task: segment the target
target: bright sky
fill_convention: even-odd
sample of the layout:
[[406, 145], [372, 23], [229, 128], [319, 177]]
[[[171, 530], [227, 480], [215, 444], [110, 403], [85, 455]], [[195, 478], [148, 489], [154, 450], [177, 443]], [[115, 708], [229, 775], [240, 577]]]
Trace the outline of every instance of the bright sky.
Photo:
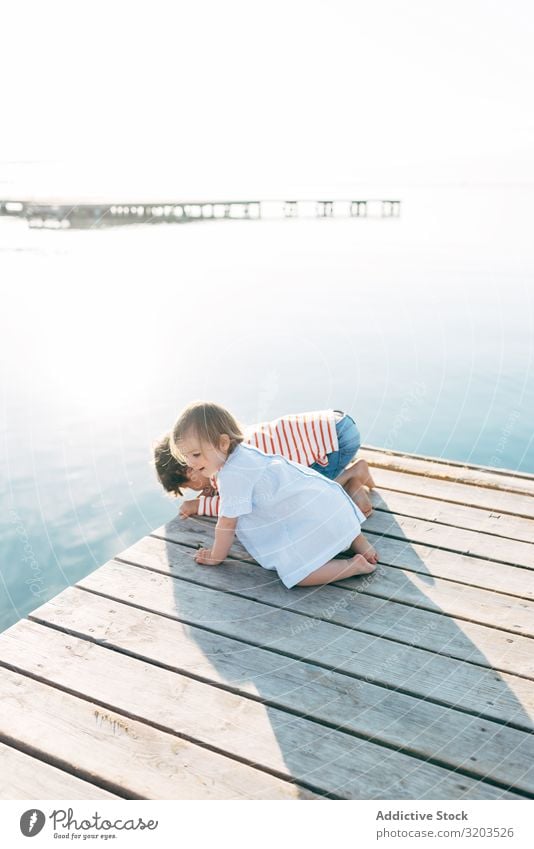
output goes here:
[[[140, 191], [217, 196], [225, 193], [274, 196], [290, 190], [303, 196], [320, 186], [342, 197], [345, 185], [456, 182], [534, 182], [534, 10], [529, 0], [315, 0], [155, 0], [142, 2], [19, 0], [4, 8], [0, 51], [3, 67], [0, 146], [0, 178], [9, 171], [13, 187], [23, 182], [86, 194], [119, 189], [135, 195]], [[40, 165], [12, 166], [11, 162], [36, 162]]]

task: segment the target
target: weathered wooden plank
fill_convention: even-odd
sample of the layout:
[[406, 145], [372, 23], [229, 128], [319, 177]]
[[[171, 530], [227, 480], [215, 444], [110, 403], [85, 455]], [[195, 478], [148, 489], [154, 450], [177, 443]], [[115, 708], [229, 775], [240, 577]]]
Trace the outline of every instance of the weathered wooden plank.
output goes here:
[[[213, 519], [194, 517], [184, 520], [178, 516], [157, 528], [149, 536], [142, 538], [147, 540], [151, 537], [178, 542], [182, 545], [189, 546], [194, 549], [205, 546], [207, 541], [212, 540], [216, 523]], [[229, 556], [233, 559], [255, 564], [256, 562], [236, 538], [231, 548]], [[121, 558], [131, 549], [126, 549], [117, 556]], [[191, 552], [191, 559], [195, 553]]]
[[[534, 711], [534, 682], [471, 664], [460, 664], [454, 659], [424, 651], [411, 645], [398, 644], [321, 620], [311, 620], [287, 609], [281, 609], [134, 566], [111, 561], [81, 581], [79, 585], [124, 602], [138, 605], [149, 611], [173, 617], [214, 631], [355, 674], [367, 680], [398, 688], [410, 694], [429, 698], [439, 703], [458, 707], [531, 731], [531, 717]], [[243, 564], [227, 563], [216, 568], [205, 567], [206, 573], [227, 571], [230, 580], [232, 568], [239, 570]]]
[[120, 797], [37, 759], [0, 742], [0, 800], [38, 799], [43, 800], [68, 799], [85, 799], [112, 800]]
[[490, 511], [499, 514], [507, 514], [512, 521], [515, 517], [534, 518], [534, 500], [531, 495], [511, 493], [501, 489], [489, 489], [484, 487], [404, 472], [397, 471], [387, 468], [373, 467], [372, 474], [378, 488], [403, 492]]
[[[526, 636], [534, 636], [534, 602], [447, 580], [405, 570], [399, 567], [393, 568], [383, 563], [381, 558], [381, 567], [364, 581], [360, 578], [350, 578], [343, 581], [343, 587], [363, 588], [360, 591], [366, 594], [424, 609], [441, 613]], [[132, 559], [132, 548], [119, 556], [127, 560]], [[534, 573], [523, 569], [530, 581], [534, 581]], [[148, 541], [141, 540], [138, 546], [154, 546]], [[381, 542], [377, 541], [377, 548], [381, 555]], [[211, 524], [208, 528], [208, 535], [212, 530]]]
[[124, 789], [130, 797], [154, 799], [281, 799], [310, 798], [313, 794], [287, 782], [134, 720], [4, 668], [0, 670], [0, 697], [2, 701], [0, 732], [5, 742], [16, 741], [56, 765], [67, 764], [82, 777]]
[[[22, 629], [11, 629], [11, 634], [0, 640], [0, 649], [5, 660], [25, 669], [26, 663], [49, 682], [66, 687], [92, 699], [103, 702], [114, 710], [193, 739], [228, 754], [313, 787], [326, 795], [332, 793], [347, 799], [399, 797], [404, 798], [456, 798], [462, 795], [461, 785], [468, 784], [468, 794], [475, 792], [478, 798], [488, 798], [487, 789], [477, 781], [459, 777], [453, 772], [324, 725], [221, 689], [154, 666], [99, 646], [34, 625], [33, 635], [26, 631], [23, 643], [16, 636]], [[529, 735], [515, 731], [518, 747]], [[489, 794], [492, 799], [495, 792], [492, 786]]]
[[[364, 526], [365, 533], [373, 544], [380, 548], [380, 563], [445, 578], [459, 582], [526, 598], [534, 597], [534, 574], [525, 568], [462, 553], [433, 546], [434, 539], [427, 545], [411, 541], [400, 532], [393, 536], [384, 536], [379, 527], [373, 534], [370, 518]], [[194, 547], [205, 545], [207, 540], [212, 537], [215, 524], [214, 520], [195, 517], [184, 520], [178, 517], [154, 530], [152, 536], [175, 541]], [[254, 563], [253, 559], [236, 539], [231, 550], [231, 557]], [[382, 519], [377, 520], [387, 527], [389, 517], [385, 513]], [[391, 516], [389, 522], [396, 522]]]
[[[314, 588], [297, 588], [287, 592], [274, 574], [246, 561], [235, 568], [225, 566], [212, 569], [197, 566], [193, 559], [194, 550], [179, 546], [177, 550], [168, 542], [158, 537], [146, 537], [120, 555], [121, 559], [191, 580], [212, 587], [337, 623], [351, 628], [424, 648], [430, 651], [527, 677], [534, 677], [534, 656], [531, 639], [466, 620], [459, 620], [420, 608], [414, 608], [370, 594], [373, 586], [379, 587], [386, 568], [380, 565], [372, 576], [345, 580], [343, 584]], [[207, 523], [198, 523], [197, 536], [204, 534], [204, 544], [209, 543], [214, 527]], [[181, 540], [180, 523], [173, 522], [170, 534], [174, 540]], [[185, 531], [184, 538], [189, 540], [189, 532]], [[465, 589], [462, 585], [458, 595]]]
[[427, 497], [423, 494], [412, 494], [379, 488], [372, 491], [371, 500], [376, 509], [399, 515], [407, 516], [450, 526], [494, 535], [505, 538], [531, 543], [534, 539], [534, 519], [511, 516], [496, 510], [485, 510], [471, 506], [460, 505]]
[[[534, 602], [425, 575], [383, 565], [364, 586], [363, 592], [377, 597], [407, 604], [413, 607], [440, 612], [456, 619], [463, 619], [529, 637], [534, 637]], [[358, 588], [358, 579], [350, 578], [343, 583], [347, 586]]]
[[366, 520], [363, 530], [380, 535], [384, 534], [413, 542], [444, 548], [449, 550], [523, 567], [534, 569], [534, 544], [500, 537], [426, 521], [425, 520], [376, 511]]
[[[185, 673], [229, 688], [272, 705], [303, 713], [310, 717], [391, 745], [456, 769], [464, 769], [483, 779], [487, 777], [526, 792], [534, 789], [534, 757], [532, 736], [483, 719], [424, 701], [297, 660], [286, 659], [266, 649], [246, 645], [235, 640], [146, 612], [72, 587], [36, 611], [39, 621], [60, 624], [68, 617], [69, 631]], [[116, 706], [115, 681], [124, 679], [122, 673], [110, 676], [107, 665], [83, 642], [79, 643], [71, 636], [43, 628], [25, 621], [6, 632], [12, 644], [7, 646], [3, 634], [0, 638], [0, 658], [65, 686], [88, 684], [101, 698]], [[137, 687], [132, 687], [128, 710], [136, 712]], [[81, 675], [68, 661], [74, 655], [83, 668]], [[153, 714], [154, 721], [160, 709], [159, 700]], [[456, 790], [466, 791], [462, 781]], [[150, 685], [151, 698], [155, 687]]]
[[521, 494], [534, 495], [534, 476], [508, 470], [502, 472], [498, 470], [478, 466], [459, 464], [434, 458], [387, 451], [367, 446], [358, 451], [358, 458], [364, 458], [371, 466], [386, 468], [398, 471], [407, 472], [420, 476], [427, 476], [489, 488], [500, 489]]
[[380, 563], [396, 568], [400, 568], [426, 575], [527, 599], [534, 599], [534, 571], [522, 568], [431, 547], [366, 532], [369, 541], [380, 549]]

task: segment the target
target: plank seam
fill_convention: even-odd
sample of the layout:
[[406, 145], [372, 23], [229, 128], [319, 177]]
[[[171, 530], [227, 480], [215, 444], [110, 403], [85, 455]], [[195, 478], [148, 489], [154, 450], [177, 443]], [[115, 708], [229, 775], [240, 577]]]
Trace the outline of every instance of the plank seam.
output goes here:
[[[526, 540], [504, 534], [477, 528], [468, 527], [464, 524], [460, 524], [439, 520], [441, 519], [430, 519], [422, 517], [412, 512], [406, 512], [402, 510], [388, 510], [379, 506], [373, 506], [373, 511], [387, 515], [396, 516], [401, 516], [420, 520], [444, 527], [448, 527], [480, 534], [486, 537], [494, 537], [501, 539], [528, 544], [532, 544]], [[471, 505], [461, 505], [456, 502], [445, 502], [441, 499], [430, 498], [426, 499], [441, 503], [448, 503], [469, 508]], [[412, 493], [405, 493], [401, 490], [389, 490], [419, 498], [425, 497], [423, 496], [416, 496]], [[534, 535], [534, 519], [530, 519], [533, 526], [533, 537]], [[481, 510], [485, 508], [474, 507], [474, 509]], [[505, 514], [516, 517], [518, 514]], [[385, 490], [386, 488], [380, 486], [380, 490]], [[491, 509], [484, 512], [492, 513]]]
[[[214, 587], [181, 575], [173, 575], [168, 572], [164, 572], [154, 566], [149, 566], [119, 557], [114, 557], [113, 560], [126, 566], [133, 566], [137, 569], [144, 569], [148, 572], [155, 572], [159, 575], [199, 587], [204, 587], [231, 596], [252, 601], [256, 604], [263, 604], [267, 607], [272, 607], [278, 610], [283, 610], [316, 621], [323, 622], [373, 637], [379, 636], [373, 631], [368, 631], [363, 628], [352, 628], [330, 619], [325, 619], [312, 613], [304, 613], [291, 607], [283, 607], [270, 601], [259, 600], [236, 590]], [[508, 631], [478, 622], [456, 616], [451, 616], [438, 610], [429, 610], [404, 602], [394, 599], [371, 595], [363, 590], [358, 590], [361, 594], [402, 605], [411, 609], [422, 610], [426, 613], [431, 613], [435, 616], [441, 616], [447, 619], [460, 619], [465, 622], [505, 634], [512, 634], [518, 637], [525, 637], [525, 634], [520, 634], [515, 631]], [[417, 646], [418, 650], [443, 657], [447, 657], [460, 663], [468, 663], [472, 666], [476, 666], [482, 669], [493, 669], [497, 672], [501, 672], [507, 675], [515, 675], [519, 678], [524, 678], [530, 681], [533, 677], [516, 671], [512, 673], [498, 667], [470, 661], [463, 660], [454, 655], [432, 649], [428, 649], [423, 646]], [[386, 640], [397, 645], [413, 646], [415, 644], [397, 637], [390, 637], [386, 634], [380, 634], [380, 639]], [[335, 582], [331, 585], [348, 592], [354, 592], [349, 588]], [[80, 589], [87, 589], [79, 584], [75, 585]], [[90, 591], [98, 594], [97, 590]]]
[[33, 746], [25, 743], [0, 730], [0, 741], [14, 749], [28, 755], [41, 762], [59, 769], [63, 772], [88, 783], [98, 788], [114, 794], [120, 798], [128, 800], [141, 800], [145, 798], [141, 796], [131, 793], [124, 788], [98, 776], [91, 775], [89, 772], [83, 769], [76, 768], [71, 764], [47, 752], [40, 750]]
[[[345, 798], [315, 786], [302, 779], [298, 779], [258, 763], [242, 756], [232, 753], [187, 734], [131, 712], [121, 707], [117, 707], [97, 697], [86, 695], [61, 684], [47, 679], [33, 672], [23, 669], [0, 658], [0, 668], [6, 668], [25, 677], [50, 687], [57, 691], [71, 695], [88, 704], [104, 708], [125, 717], [158, 731], [186, 741], [201, 748], [223, 756], [230, 760], [238, 762], [291, 784], [296, 785], [326, 798], [340, 800]], [[167, 670], [177, 674], [176, 670]], [[501, 784], [497, 785], [502, 789]]]
[[[96, 640], [82, 635], [81, 639], [107, 649], [163, 669], [179, 676], [185, 677], [266, 706], [329, 729], [343, 733], [355, 738], [410, 757], [417, 761], [429, 764], [468, 778], [503, 789], [511, 789], [520, 795], [528, 795], [529, 791], [472, 770], [432, 756], [427, 756], [412, 747], [393, 744], [374, 735], [369, 735], [289, 707], [272, 699], [268, 699], [240, 690], [236, 687], [209, 679], [178, 667], [172, 667], [164, 663], [148, 661], [135, 653], [125, 652], [112, 646], [104, 646]], [[7, 662], [0, 658], [0, 666], [79, 698], [91, 704], [95, 704], [166, 733], [185, 739], [204, 748], [258, 769], [276, 777], [298, 785], [321, 795], [326, 795], [325, 790], [316, 787], [301, 779], [294, 778], [234, 754], [187, 734], [136, 714], [93, 696], [88, 696], [61, 684]], [[485, 718], [480, 714], [472, 714], [474, 720]], [[513, 727], [507, 723], [495, 723], [500, 727]], [[531, 732], [517, 728], [529, 738]]]
[[[445, 616], [446, 618], [464, 621], [506, 634], [511, 634], [528, 639], [534, 639], [534, 635], [515, 630], [501, 626], [495, 626], [485, 622], [456, 613], [450, 614], [427, 607], [417, 602], [411, 602], [396, 598], [395, 596], [388, 596], [380, 594], [378, 591], [373, 592], [363, 589], [358, 592], [369, 597], [378, 598], [408, 607], [412, 609], [420, 610], [437, 615]], [[336, 586], [339, 589], [350, 592], [351, 588], [343, 585], [339, 582], [332, 582], [332, 586]], [[523, 600], [530, 601], [528, 598]]]
[[[356, 680], [367, 681], [391, 692], [396, 692], [448, 708], [472, 716], [522, 731], [532, 732], [532, 727], [513, 722], [501, 720], [483, 713], [474, 711], [467, 708], [431, 697], [422, 697], [421, 693], [398, 686], [394, 686], [351, 671], [343, 670], [312, 658], [303, 658], [299, 655], [278, 649], [274, 649], [241, 637], [230, 637], [238, 642], [268, 651], [273, 653], [345, 675]], [[199, 624], [195, 621], [163, 613], [128, 601], [128, 606], [174, 621], [220, 636], [228, 636], [222, 632]], [[122, 599], [97, 591], [76, 585], [76, 589], [113, 601], [126, 604]], [[56, 630], [78, 636], [77, 632], [70, 629], [49, 623], [44, 623]], [[28, 619], [43, 624], [41, 620], [33, 614], [29, 614]], [[121, 653], [139, 657], [136, 653], [121, 649]], [[172, 669], [164, 664], [151, 660], [150, 662], [162, 667]], [[466, 661], [462, 661], [452, 658], [462, 665], [473, 665]], [[120, 650], [115, 647], [105, 645], [112, 650]], [[514, 675], [510, 673], [503, 673], [513, 677], [524, 677]], [[492, 671], [493, 667], [480, 667]], [[103, 645], [93, 638], [91, 641]], [[334, 627], [344, 627], [338, 625]]]
[[[408, 565], [394, 563], [390, 561], [380, 561], [381, 565], [431, 577], [435, 579], [483, 590], [507, 597], [521, 599], [528, 602], [532, 602], [534, 598], [486, 586], [476, 583], [469, 583], [458, 578], [452, 578], [441, 575], [436, 575], [416, 569]], [[530, 573], [532, 569], [517, 564], [497, 562], [485, 557], [481, 557], [462, 552], [445, 550], [449, 553], [459, 557], [469, 557], [474, 560], [485, 561], [509, 568], [521, 569]], [[196, 549], [193, 544], [172, 539], [156, 532], [153, 532], [147, 536], [175, 545], [179, 548]], [[376, 540], [383, 538], [393, 539], [397, 542], [407, 542], [406, 538], [398, 538], [368, 530], [366, 534]], [[232, 554], [230, 559], [256, 566], [260, 566], [254, 559]], [[410, 542], [412, 546], [421, 546], [436, 549], [436, 547], [422, 542]], [[129, 562], [119, 554], [112, 559], [122, 562]], [[336, 558], [341, 556], [337, 554]]]
[[[495, 593], [506, 598], [519, 599], [530, 602], [534, 601], [534, 593], [530, 596], [521, 595], [517, 592], [507, 592], [503, 590], [483, 585], [479, 583], [471, 583], [458, 577], [452, 577], [426, 572], [415, 568], [408, 564], [396, 563], [385, 561], [378, 561], [382, 565], [391, 568], [409, 572], [413, 574], [426, 576], [436, 580], [445, 581], [450, 583], [454, 583], [473, 588]], [[366, 536], [380, 539], [380, 536], [374, 532], [368, 531]], [[498, 564], [507, 568], [520, 568], [509, 564]]]
[[374, 463], [370, 459], [368, 464], [371, 471], [374, 469], [378, 469], [410, 475], [415, 478], [419, 478], [436, 481], [444, 481], [449, 483], [458, 484], [475, 487], [479, 489], [499, 493], [503, 492], [511, 495], [515, 495], [527, 497], [533, 497], [534, 493], [529, 489], [518, 486], [512, 488], [500, 486], [490, 481], [483, 482], [467, 478], [457, 477], [447, 474], [437, 475], [422, 471], [411, 470], [398, 465], [387, 465], [384, 463]]
[[[509, 561], [502, 560], [494, 558], [488, 555], [477, 555], [465, 550], [454, 549], [440, 545], [433, 544], [429, 541], [413, 540], [405, 536], [400, 536], [392, 533], [380, 532], [369, 530], [366, 533], [373, 534], [377, 538], [391, 539], [413, 545], [421, 545], [434, 550], [438, 550], [478, 560], [486, 561], [500, 565], [510, 566], [530, 572], [534, 570], [534, 566], [530, 566]], [[195, 548], [194, 543], [178, 542], [156, 530], [147, 535], [149, 536], [188, 548]], [[233, 559], [258, 565], [252, 558], [248, 559], [242, 556], [232, 554], [231, 560]], [[524, 542], [520, 540], [516, 542]]]
[[[488, 473], [506, 477], [517, 477], [519, 480], [524, 479], [530, 481], [534, 481], [534, 474], [523, 472], [517, 470], [465, 463], [460, 461], [405, 452], [400, 452], [390, 449], [386, 449], [376, 446], [361, 444], [361, 450], [379, 453], [393, 457], [403, 457], [441, 465], [451, 466], [460, 469], [466, 469]], [[421, 475], [428, 477], [431, 475]]]
[[[534, 567], [510, 561], [494, 558], [488, 555], [479, 555], [463, 550], [450, 548], [442, 545], [433, 544], [427, 541], [413, 540], [405, 536], [400, 536], [390, 533], [380, 533], [369, 531], [369, 533], [373, 533], [377, 536], [385, 538], [398, 540], [415, 545], [423, 545], [436, 550], [446, 551], [451, 553], [458, 554], [472, 558], [487, 561], [501, 565], [511, 566], [529, 571], [533, 571]], [[522, 541], [516, 541], [528, 545], [530, 544]], [[435, 525], [440, 523], [431, 523]], [[502, 539], [500, 536], [498, 539]]]
[[[376, 491], [387, 491], [396, 492], [414, 497], [421, 498], [431, 501], [483, 511], [490, 513], [494, 510], [483, 506], [459, 500], [453, 500], [442, 495], [438, 496], [429, 495], [425, 493], [417, 493], [391, 485], [380, 484], [372, 488], [371, 492]], [[534, 516], [523, 513], [504, 509], [500, 506], [494, 509], [500, 513], [515, 518], [521, 518], [534, 523]], [[402, 472], [398, 471], [397, 474], [410, 474], [407, 472]], [[443, 480], [440, 478], [433, 478], [433, 480]], [[382, 508], [373, 507], [373, 509], [378, 510]], [[504, 490], [496, 490], [501, 493]], [[533, 497], [531, 492], [529, 497]], [[467, 486], [470, 484], [461, 484]], [[509, 493], [513, 495], [518, 493]], [[516, 538], [505, 537], [512, 539]]]

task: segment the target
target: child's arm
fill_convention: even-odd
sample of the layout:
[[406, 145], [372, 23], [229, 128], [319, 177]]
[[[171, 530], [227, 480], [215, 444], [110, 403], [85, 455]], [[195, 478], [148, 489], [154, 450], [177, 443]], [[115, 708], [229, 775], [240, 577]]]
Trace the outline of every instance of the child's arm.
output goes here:
[[216, 518], [219, 512], [219, 506], [220, 498], [218, 495], [212, 496], [204, 496], [202, 495], [194, 499], [185, 500], [180, 507], [179, 514], [180, 518], [188, 518], [195, 515]]
[[219, 513], [220, 496], [217, 494], [208, 496], [200, 495], [198, 499], [198, 515], [216, 518], [218, 517]]
[[188, 518], [195, 515], [199, 512], [199, 498], [194, 498], [196, 499], [185, 500], [182, 504], [180, 508], [179, 513], [180, 518]]
[[180, 518], [188, 518], [195, 515], [217, 518], [219, 514], [220, 497], [217, 488], [213, 485], [209, 485], [203, 489], [197, 498], [187, 500], [183, 502], [179, 511]]
[[228, 518], [220, 515], [216, 527], [214, 544], [211, 549], [200, 549], [195, 556], [196, 563], [207, 565], [218, 565], [227, 557], [233, 542], [235, 534], [235, 529], [237, 522], [237, 518]]

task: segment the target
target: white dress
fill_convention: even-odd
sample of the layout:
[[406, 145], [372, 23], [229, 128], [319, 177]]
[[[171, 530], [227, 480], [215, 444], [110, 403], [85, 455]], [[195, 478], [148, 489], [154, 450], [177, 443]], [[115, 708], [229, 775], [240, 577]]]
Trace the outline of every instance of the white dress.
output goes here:
[[240, 444], [231, 453], [218, 474], [218, 484], [220, 496], [219, 516], [238, 518], [236, 533], [239, 540], [263, 568], [276, 571], [286, 587], [290, 588], [348, 547], [360, 533], [365, 516], [340, 485], [313, 470], [288, 460], [280, 455], [267, 455], [253, 446]]

